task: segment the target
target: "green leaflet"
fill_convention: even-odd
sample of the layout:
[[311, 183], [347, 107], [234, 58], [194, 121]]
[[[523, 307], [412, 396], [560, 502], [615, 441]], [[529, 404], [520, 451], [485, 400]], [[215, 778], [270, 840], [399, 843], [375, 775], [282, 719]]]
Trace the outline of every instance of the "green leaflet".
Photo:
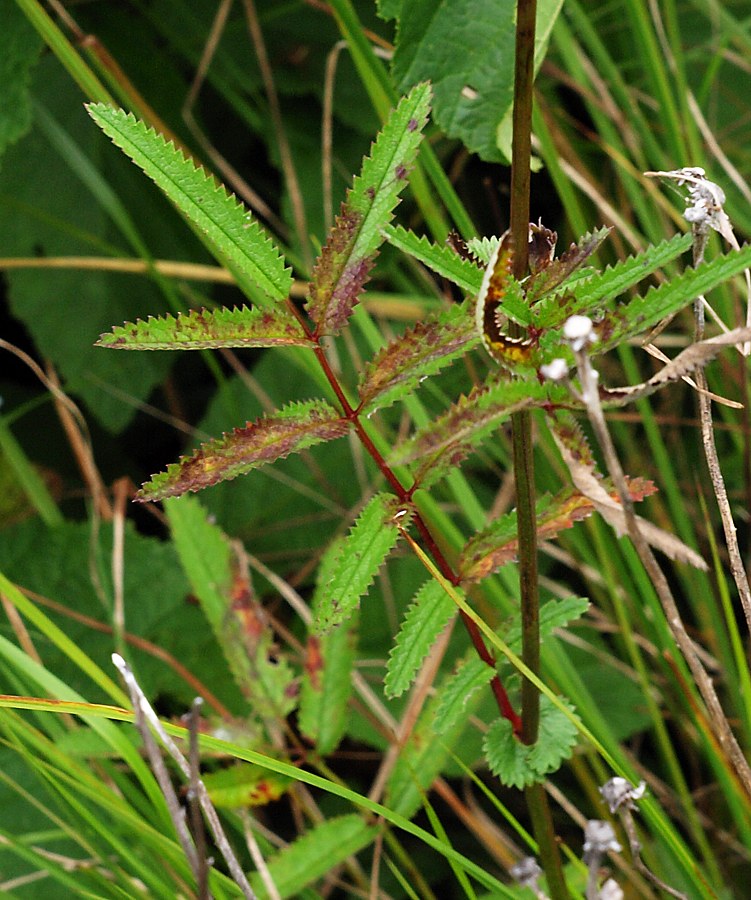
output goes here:
[[394, 454], [394, 461], [400, 463], [406, 462], [464, 444], [474, 446], [516, 410], [552, 403], [568, 401], [569, 395], [566, 388], [548, 383], [511, 381], [502, 374], [494, 373], [485, 383], [459, 399], [438, 419], [421, 428], [413, 437], [397, 448]]
[[245, 808], [265, 805], [280, 798], [292, 782], [291, 778], [245, 763], [238, 763], [233, 766], [204, 774], [202, 778], [212, 802], [217, 808]]
[[157, 500], [199, 490], [248, 472], [253, 469], [307, 448], [317, 443], [341, 437], [349, 430], [351, 424], [323, 400], [314, 400], [291, 404], [271, 416], [263, 417], [203, 445], [191, 455], [169, 466], [165, 472], [156, 475], [143, 486], [136, 498], [142, 500]]
[[470, 260], [461, 258], [451, 247], [433, 244], [424, 236], [419, 237], [415, 234], [399, 226], [389, 226], [383, 228], [383, 233], [389, 243], [417, 259], [433, 271], [457, 285], [463, 291], [474, 296], [479, 292], [483, 277], [483, 269]]
[[397, 541], [398, 529], [394, 517], [400, 510], [393, 495], [378, 493], [370, 500], [346, 538], [341, 544], [332, 566], [333, 572], [322, 594], [314, 626], [316, 633], [321, 634], [345, 621], [352, 613], [372, 582], [380, 567]]
[[[541, 781], [544, 777], [558, 768], [564, 760], [570, 757], [577, 738], [576, 727], [564, 713], [552, 704], [546, 696], [542, 696], [540, 706], [540, 727], [538, 739], [533, 745], [526, 745], [514, 737], [511, 723], [505, 719], [497, 719], [490, 727], [484, 738], [484, 751], [491, 771], [498, 776], [504, 785], [520, 788]], [[573, 707], [562, 698], [558, 698], [573, 712]]]
[[[559, 325], [571, 315], [595, 310], [620, 295], [658, 269], [675, 259], [692, 246], [691, 234], [676, 235], [656, 245], [650, 246], [643, 251], [578, 281], [572, 288], [571, 302], [563, 304], [559, 292], [542, 300], [537, 308], [539, 323], [549, 327]], [[564, 289], [569, 285], [563, 284]]]
[[[334, 869], [349, 857], [355, 854], [372, 842], [378, 833], [378, 827], [368, 824], [356, 813], [329, 819], [316, 826], [267, 861], [269, 873], [280, 895], [284, 898], [297, 896], [305, 887]], [[259, 898], [269, 897], [257, 872], [252, 874], [251, 885]]]
[[[301, 685], [298, 719], [300, 731], [315, 744], [316, 750], [322, 757], [335, 749], [345, 732], [347, 724], [347, 707], [352, 689], [352, 670], [356, 655], [358, 615], [353, 615], [345, 627], [334, 629], [320, 636], [309, 632], [304, 673]], [[342, 547], [343, 538], [332, 543], [324, 555], [319, 568], [317, 585], [312, 604], [313, 615], [315, 620], [328, 584], [335, 573]]]
[[450, 620], [456, 609], [455, 604], [437, 581], [430, 580], [421, 587], [410, 604], [389, 655], [384, 686], [387, 696], [397, 697], [410, 687], [417, 671], [439, 634]]
[[[489, 161], [506, 162], [510, 160], [510, 114], [513, 98], [515, 0], [411, 0], [402, 4], [398, 27], [393, 69], [399, 91], [405, 91], [418, 81], [430, 80], [435, 88], [434, 116], [437, 123], [449, 136], [460, 139], [469, 150]], [[563, 0], [540, 0], [538, 4], [535, 67], [539, 67], [547, 47], [549, 36]]]
[[625, 340], [656, 325], [659, 321], [672, 315], [698, 297], [751, 266], [751, 245], [746, 244], [738, 251], [733, 250], [695, 268], [688, 268], [671, 280], [649, 290], [644, 296], [640, 296], [619, 307], [598, 325], [599, 342], [593, 345], [592, 352], [599, 353], [617, 346]]
[[172, 144], [132, 115], [101, 104], [92, 104], [87, 107], [90, 115], [99, 126], [161, 189], [186, 217], [206, 235], [218, 258], [262, 289], [269, 297], [279, 300], [287, 298], [292, 282], [291, 274], [268, 234], [246, 209], [205, 171], [196, 167]]
[[359, 391], [363, 411], [372, 411], [390, 404], [414, 391], [420, 382], [460, 356], [479, 341], [473, 317], [463, 304], [453, 307], [417, 323], [387, 345], [369, 362], [362, 373]]
[[249, 587], [234, 563], [230, 542], [221, 529], [211, 523], [206, 512], [197, 498], [183, 497], [165, 503], [174, 542], [184, 571], [226, 659], [235, 681], [258, 716], [286, 715], [295, 704], [287, 692], [294, 675], [284, 659], [270, 658], [273, 641], [273, 633], [253, 602]]
[[464, 660], [453, 675], [448, 678], [442, 687], [440, 700], [437, 709], [433, 727], [436, 733], [443, 735], [463, 721], [467, 715], [467, 703], [474, 693], [489, 683], [496, 672], [478, 656], [473, 655]]
[[402, 99], [372, 146], [371, 156], [364, 160], [361, 174], [355, 180], [332, 231], [315, 265], [310, 285], [307, 311], [315, 323], [317, 334], [338, 333], [347, 322], [367, 278], [377, 249], [384, 240], [382, 229], [390, 220], [401, 193], [407, 182], [408, 168], [413, 161], [422, 138], [422, 130], [427, 122], [431, 93], [429, 85], [421, 83]]
[[184, 350], [214, 348], [287, 346], [291, 345], [310, 346], [314, 343], [304, 332], [297, 320], [283, 307], [250, 309], [244, 306], [238, 308], [203, 309], [159, 317], [154, 317], [114, 327], [111, 333], [103, 334], [96, 345], [112, 349], [143, 350]]

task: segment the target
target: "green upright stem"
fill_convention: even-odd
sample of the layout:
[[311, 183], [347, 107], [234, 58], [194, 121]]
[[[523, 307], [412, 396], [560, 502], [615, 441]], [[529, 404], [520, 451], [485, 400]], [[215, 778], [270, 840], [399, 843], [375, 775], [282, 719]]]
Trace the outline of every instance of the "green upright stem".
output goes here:
[[[520, 280], [527, 275], [530, 210], [530, 169], [536, 11], [536, 0], [517, 0], [517, 16], [512, 151], [510, 228], [514, 251], [513, 276]], [[534, 466], [531, 416], [528, 411], [512, 415], [513, 460], [516, 492], [522, 634], [522, 659], [532, 672], [539, 675], [540, 661], [539, 605]], [[538, 847], [541, 864], [547, 878], [549, 891], [554, 900], [563, 900], [569, 896], [564, 877], [547, 797], [542, 784], [534, 784], [526, 790], [525, 795]], [[522, 716], [522, 740], [530, 745], [539, 738], [540, 695], [536, 687], [527, 679], [523, 679], [521, 696]]]

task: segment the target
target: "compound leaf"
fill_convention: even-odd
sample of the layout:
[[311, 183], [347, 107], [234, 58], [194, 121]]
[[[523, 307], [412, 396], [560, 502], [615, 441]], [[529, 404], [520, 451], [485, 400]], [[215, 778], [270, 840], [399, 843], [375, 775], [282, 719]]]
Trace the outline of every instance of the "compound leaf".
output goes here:
[[157, 500], [199, 490], [236, 477], [262, 465], [285, 457], [318, 443], [344, 436], [351, 424], [323, 400], [312, 400], [289, 405], [271, 416], [260, 418], [219, 438], [204, 444], [190, 457], [183, 457], [180, 461], [169, 466], [165, 472], [156, 475], [144, 485], [137, 495], [138, 500]]
[[367, 279], [378, 248], [384, 239], [383, 228], [390, 220], [402, 190], [407, 184], [408, 167], [414, 160], [428, 115], [431, 92], [428, 84], [420, 84], [402, 99], [372, 146], [371, 156], [365, 159], [360, 176], [355, 179], [329, 237], [314, 267], [306, 309], [316, 325], [316, 334], [336, 334], [346, 324]]
[[268, 234], [239, 201], [228, 193], [208, 172], [197, 167], [172, 143], [129, 113], [101, 104], [92, 104], [87, 107], [89, 114], [110, 139], [128, 155], [157, 185], [180, 210], [207, 238], [218, 258], [259, 287], [270, 297], [279, 300], [286, 298], [292, 285], [291, 274]]
[[108, 348], [134, 350], [180, 350], [241, 347], [265, 347], [285, 345], [310, 346], [312, 342], [292, 315], [283, 308], [249, 308], [244, 306], [235, 309], [193, 310], [173, 316], [154, 317], [114, 327], [111, 333], [103, 334], [96, 345]]

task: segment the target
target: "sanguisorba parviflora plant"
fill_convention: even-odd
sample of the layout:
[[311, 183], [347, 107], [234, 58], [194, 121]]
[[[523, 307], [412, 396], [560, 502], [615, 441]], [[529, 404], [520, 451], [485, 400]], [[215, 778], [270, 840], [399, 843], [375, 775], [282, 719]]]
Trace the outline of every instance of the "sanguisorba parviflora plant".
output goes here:
[[[691, 235], [674, 237], [599, 272], [587, 263], [609, 231], [597, 229], [555, 256], [556, 235], [542, 224], [529, 226], [530, 275], [521, 281], [511, 276], [514, 248], [508, 238], [470, 241], [463, 256], [389, 223], [414, 161], [429, 112], [430, 87], [422, 83], [400, 102], [372, 147], [317, 260], [303, 307], [290, 300], [291, 274], [270, 237], [239, 203], [163, 138], [128, 114], [99, 104], [88, 107], [93, 120], [158, 185], [202, 235], [219, 260], [233, 272], [252, 305], [229, 309], [197, 310], [118, 326], [99, 340], [101, 347], [125, 350], [160, 350], [261, 347], [296, 355], [323, 396], [291, 404], [208, 442], [143, 485], [138, 499], [165, 503], [179, 545], [202, 512], [196, 501], [182, 497], [327, 441], [355, 435], [380, 471], [385, 488], [367, 499], [353, 527], [322, 559], [308, 632], [309, 663], [299, 701], [283, 690], [292, 677], [282, 666], [273, 676], [283, 714], [297, 708], [301, 730], [321, 757], [335, 748], [345, 729], [341, 714], [350, 693], [351, 632], [356, 626], [358, 606], [381, 566], [401, 539], [425, 561], [427, 575], [403, 622], [389, 659], [384, 690], [394, 698], [409, 688], [437, 639], [458, 610], [475, 651], [445, 685], [433, 727], [436, 741], [447, 741], [470, 693], [490, 684], [499, 712], [485, 733], [484, 750], [488, 766], [505, 784], [520, 787], [542, 780], [570, 755], [582, 726], [571, 704], [543, 686], [540, 738], [532, 747], [521, 743], [516, 681], [507, 660], [519, 667], [519, 630], [499, 634], [480, 619], [468, 602], [468, 592], [517, 557], [516, 523], [513, 511], [469, 537], [451, 561], [431, 515], [430, 487], [451, 475], [518, 410], [542, 410], [570, 474], [570, 483], [539, 499], [536, 510], [537, 534], [546, 540], [595, 512], [651, 555], [652, 547], [687, 565], [705, 567], [703, 559], [673, 536], [635, 516], [632, 505], [655, 490], [650, 482], [621, 473], [608, 445], [602, 410], [627, 404], [695, 371], [726, 348], [751, 339], [746, 327], [692, 344], [643, 385], [610, 388], [598, 381], [595, 358], [644, 333], [720, 283], [751, 266], [751, 247], [732, 251], [638, 294], [632, 290], [653, 272], [675, 260], [692, 245]], [[330, 344], [365, 313], [358, 305], [380, 246], [386, 240], [457, 286], [468, 299], [430, 315], [376, 350], [352, 384], [341, 379], [330, 359]], [[474, 387], [391, 449], [382, 440], [373, 414], [397, 403], [407, 403], [422, 383], [483, 343], [498, 363]], [[410, 814], [419, 803], [424, 774], [410, 759], [392, 775], [390, 797], [396, 807]], [[249, 679], [225, 627], [226, 608], [198, 593], [238, 680]], [[574, 598], [547, 602], [541, 620], [542, 637], [583, 614], [588, 602]], [[601, 476], [576, 416], [588, 415], [611, 470]], [[734, 749], [732, 733], [713, 717], [718, 739], [750, 794], [751, 783]]]

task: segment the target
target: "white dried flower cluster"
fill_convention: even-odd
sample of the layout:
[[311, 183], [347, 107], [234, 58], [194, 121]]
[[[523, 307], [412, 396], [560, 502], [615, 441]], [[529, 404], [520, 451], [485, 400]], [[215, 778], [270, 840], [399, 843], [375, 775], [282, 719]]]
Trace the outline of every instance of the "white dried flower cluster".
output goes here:
[[563, 330], [563, 335], [566, 341], [570, 344], [573, 351], [578, 352], [582, 350], [588, 345], [597, 341], [597, 337], [594, 331], [592, 321], [589, 317], [580, 315], [573, 315], [564, 323]]
[[534, 891], [538, 887], [537, 883], [542, 874], [542, 870], [535, 858], [530, 856], [524, 858], [510, 868], [510, 874], [519, 885], [523, 887], [531, 887]]
[[545, 379], [552, 381], [560, 381], [568, 375], [568, 363], [562, 358], [555, 358], [546, 364], [543, 364], [540, 368], [540, 372]]
[[583, 847], [584, 854], [583, 859], [588, 866], [593, 859], [598, 859], [603, 854], [610, 851], [620, 852], [622, 848], [617, 840], [612, 826], [609, 822], [601, 820], [590, 820], [586, 823], [585, 832], [585, 841]]
[[623, 806], [628, 809], [636, 809], [635, 802], [643, 797], [646, 789], [646, 783], [642, 781], [637, 787], [633, 787], [627, 779], [620, 777], [614, 777], [602, 786], [599, 790], [603, 798], [607, 803], [611, 813], [615, 812]]
[[735, 240], [730, 221], [723, 208], [726, 200], [725, 194], [721, 187], [708, 179], [703, 168], [696, 166], [688, 166], [675, 170], [644, 173], [651, 176], [657, 176], [675, 181], [676, 185], [687, 189], [685, 219], [692, 224], [695, 231], [706, 233], [711, 229], [717, 231], [734, 246]]

